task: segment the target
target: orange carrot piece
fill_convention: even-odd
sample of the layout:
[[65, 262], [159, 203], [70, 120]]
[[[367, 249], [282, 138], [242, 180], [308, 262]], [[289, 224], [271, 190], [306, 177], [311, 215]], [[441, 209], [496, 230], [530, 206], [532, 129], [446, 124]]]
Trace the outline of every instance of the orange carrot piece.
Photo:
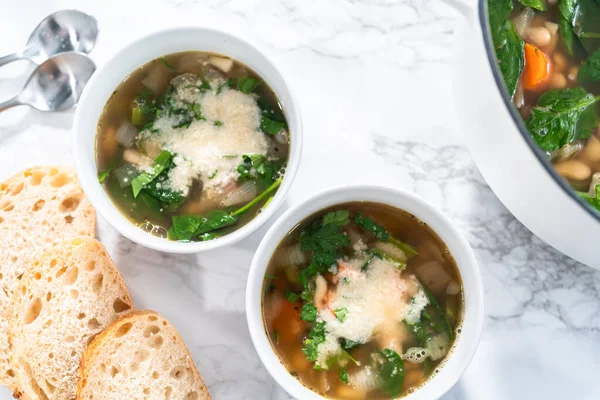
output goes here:
[[538, 48], [527, 43], [525, 45], [525, 66], [523, 74], [523, 85], [526, 90], [537, 90], [549, 79], [551, 68], [551, 64], [548, 56]]
[[287, 299], [283, 301], [283, 306], [279, 314], [274, 318], [272, 327], [279, 332], [279, 340], [283, 343], [291, 343], [297, 339], [306, 326], [306, 323], [300, 319], [300, 313], [298, 305], [291, 304]]

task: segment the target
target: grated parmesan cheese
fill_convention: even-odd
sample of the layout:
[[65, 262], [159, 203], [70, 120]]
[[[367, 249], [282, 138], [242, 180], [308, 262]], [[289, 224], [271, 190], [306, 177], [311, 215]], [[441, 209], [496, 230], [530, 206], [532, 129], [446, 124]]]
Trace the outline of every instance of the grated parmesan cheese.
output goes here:
[[[361, 269], [367, 259], [366, 253], [359, 253], [351, 260], [337, 260], [340, 267], [339, 272], [336, 276], [338, 280], [337, 288], [329, 293], [329, 302], [319, 310], [317, 320], [326, 322], [325, 342], [318, 346], [318, 358], [316, 362], [320, 367], [327, 368], [327, 359], [341, 351], [340, 340], [344, 338], [361, 343], [377, 340], [385, 346], [401, 352], [401, 329], [403, 320], [414, 323], [420, 319], [421, 313], [429, 301], [414, 276], [403, 273], [387, 260], [376, 258], [370, 263], [368, 269], [363, 273]], [[336, 318], [334, 311], [344, 308], [348, 311], [343, 322]]]
[[[223, 189], [237, 180], [238, 176], [237, 168], [241, 163], [243, 154], [255, 154], [268, 155], [268, 140], [260, 130], [261, 114], [255, 95], [243, 93], [225, 86], [218, 90], [220, 80], [210, 81], [211, 90], [202, 91], [192, 84], [202, 84], [198, 77], [180, 76], [181, 81], [173, 95], [173, 102], [182, 109], [187, 104], [199, 104], [203, 120], [194, 119], [188, 127], [173, 127], [182, 121], [182, 115], [162, 115], [154, 121], [152, 129], [157, 129], [159, 133], [153, 133], [147, 130], [140, 133], [145, 142], [157, 144], [159, 148], [170, 151], [175, 155], [173, 159], [174, 166], [169, 172], [168, 178], [165, 182], [165, 187], [187, 196], [194, 180], [201, 180], [205, 191], [209, 198], [218, 195]], [[220, 127], [216, 125], [215, 121], [221, 121]]]

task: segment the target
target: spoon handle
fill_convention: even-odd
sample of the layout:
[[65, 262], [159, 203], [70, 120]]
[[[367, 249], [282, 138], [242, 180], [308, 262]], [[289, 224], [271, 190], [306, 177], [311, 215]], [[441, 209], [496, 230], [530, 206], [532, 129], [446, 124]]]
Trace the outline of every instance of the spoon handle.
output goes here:
[[0, 112], [1, 112], [12, 107], [17, 106], [23, 104], [18, 100], [18, 96], [16, 96], [11, 99], [0, 103]]
[[2, 66], [9, 63], [20, 59], [24, 57], [22, 51], [20, 51], [1, 57], [0, 58], [0, 66]]

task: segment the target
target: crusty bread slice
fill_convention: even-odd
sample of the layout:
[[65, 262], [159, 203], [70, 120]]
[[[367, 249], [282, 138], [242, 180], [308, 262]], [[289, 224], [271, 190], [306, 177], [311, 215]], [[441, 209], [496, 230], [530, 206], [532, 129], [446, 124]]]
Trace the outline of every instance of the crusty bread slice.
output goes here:
[[11, 365], [15, 373], [15, 397], [32, 400], [67, 400], [75, 398], [75, 390], [78, 378], [78, 369], [82, 353], [95, 336], [111, 323], [132, 309], [133, 303], [124, 281], [101, 243], [91, 237], [78, 237], [64, 242], [48, 250], [26, 270], [16, 287], [12, 297], [9, 322], [9, 340], [12, 352]]
[[9, 365], [10, 358], [7, 331], [8, 327], [7, 308], [10, 303], [10, 297], [18, 278], [34, 260], [38, 258], [46, 249], [66, 239], [78, 236], [93, 236], [95, 232], [95, 212], [79, 185], [74, 170], [69, 167], [34, 167], [21, 172], [0, 184], [0, 383], [14, 389], [14, 374]]
[[212, 399], [185, 344], [176, 330], [169, 322], [157, 313], [152, 311], [135, 311], [115, 322], [93, 340], [82, 356], [77, 392], [77, 400], [137, 400], [148, 399], [195, 400], [207, 400]]

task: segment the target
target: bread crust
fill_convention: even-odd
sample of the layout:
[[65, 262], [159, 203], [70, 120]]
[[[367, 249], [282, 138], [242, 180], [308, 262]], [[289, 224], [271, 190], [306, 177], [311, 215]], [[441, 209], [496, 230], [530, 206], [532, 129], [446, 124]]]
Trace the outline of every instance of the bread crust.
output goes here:
[[88, 343], [109, 324], [132, 309], [133, 302], [123, 279], [101, 243], [91, 237], [78, 237], [66, 241], [48, 250], [24, 272], [12, 297], [9, 320], [9, 339], [12, 349], [11, 366], [15, 372], [15, 397], [27, 400], [41, 399], [58, 400], [74, 398], [80, 358]]
[[10, 298], [19, 277], [45, 250], [65, 239], [77, 236], [94, 236], [96, 223], [95, 211], [81, 189], [73, 168], [65, 166], [41, 166], [25, 169], [0, 184], [0, 384], [15, 389], [15, 378], [10, 366], [10, 351], [8, 339], [8, 308], [10, 304]]
[[[172, 338], [177, 346], [185, 352], [186, 366], [193, 374], [193, 380], [195, 387], [189, 387], [197, 392], [197, 397], [189, 397], [200, 400], [210, 400], [211, 396], [196, 367], [193, 358], [183, 340], [176, 330], [166, 319], [156, 312], [148, 310], [136, 310], [121, 318], [114, 322], [95, 338], [86, 349], [81, 359], [79, 371], [79, 377], [76, 392], [76, 400], [89, 400], [89, 389], [86, 389], [88, 383], [89, 377], [98, 372], [97, 360], [102, 354], [107, 354], [113, 350], [112, 341], [118, 339], [118, 333], [120, 328], [129, 323], [142, 323], [150, 317], [163, 324], [167, 328], [173, 332]], [[136, 341], [143, 341], [145, 337], [135, 338], [128, 336], [132, 339], [123, 339], [119, 342], [122, 343], [126, 340]], [[117, 400], [117, 397], [112, 397], [104, 395], [103, 400]], [[138, 398], [132, 398], [129, 400], [134, 400]], [[129, 375], [130, 380], [133, 375]], [[174, 398], [184, 398], [182, 396]]]

